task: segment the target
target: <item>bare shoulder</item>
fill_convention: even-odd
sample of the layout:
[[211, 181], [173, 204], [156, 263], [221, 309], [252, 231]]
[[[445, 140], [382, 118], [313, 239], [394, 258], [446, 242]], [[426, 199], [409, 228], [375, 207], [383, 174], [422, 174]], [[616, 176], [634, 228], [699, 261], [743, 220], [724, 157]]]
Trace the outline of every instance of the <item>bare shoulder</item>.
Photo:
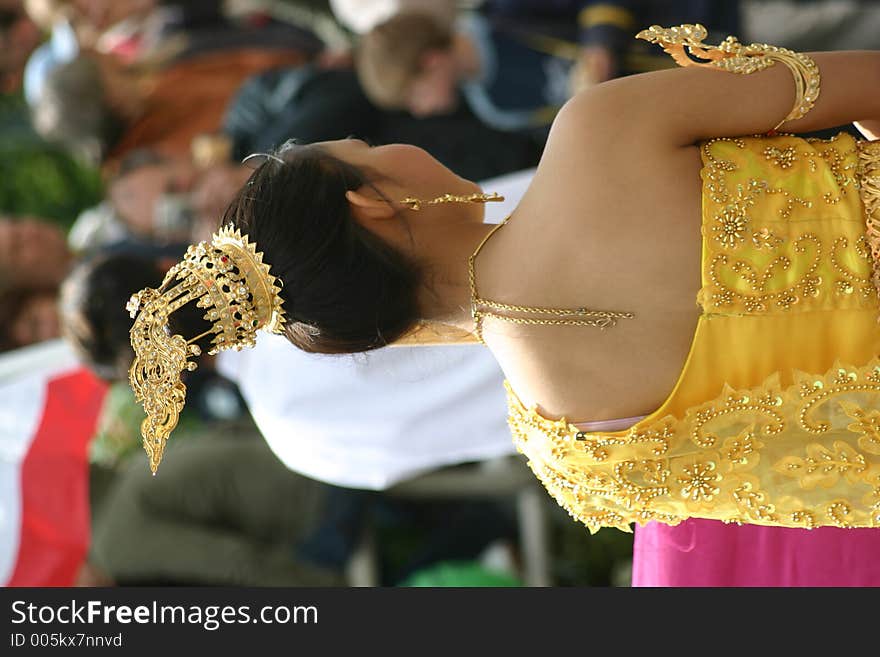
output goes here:
[[488, 243], [476, 267], [481, 296], [505, 303], [558, 308], [587, 308], [635, 313], [636, 319], [621, 322], [610, 332], [579, 326], [520, 325], [489, 318], [484, 325], [484, 336], [523, 403], [536, 404], [549, 416], [596, 420], [637, 415], [653, 410], [667, 395], [684, 361], [695, 321], [695, 296], [699, 287], [700, 223], [700, 157], [697, 147], [673, 147], [649, 134], [655, 128], [631, 123], [616, 94], [586, 94], [567, 105], [557, 119], [536, 176], [507, 227]]
[[[641, 196], [656, 199], [674, 180], [688, 177], [699, 169], [694, 147], [683, 147], [666, 138], [659, 123], [647, 119], [645, 106], [636, 107], [633, 98], [640, 85], [616, 85], [616, 81], [602, 84], [572, 99], [562, 108], [554, 122], [542, 157], [531, 185], [519, 206], [523, 213], [545, 217], [596, 216], [596, 209], [603, 215], [639, 217], [624, 206], [641, 202]], [[651, 103], [646, 97], [642, 104]]]

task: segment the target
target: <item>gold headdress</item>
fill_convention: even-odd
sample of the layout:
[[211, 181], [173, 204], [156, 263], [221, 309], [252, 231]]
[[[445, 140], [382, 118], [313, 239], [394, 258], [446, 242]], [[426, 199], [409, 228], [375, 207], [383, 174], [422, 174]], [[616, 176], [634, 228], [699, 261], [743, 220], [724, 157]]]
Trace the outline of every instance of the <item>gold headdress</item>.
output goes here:
[[[151, 469], [154, 475], [162, 458], [168, 436], [177, 424], [185, 402], [186, 388], [180, 377], [184, 370], [194, 371], [198, 365], [188, 359], [202, 353], [196, 342], [212, 334], [210, 354], [254, 345], [256, 330], [280, 332], [285, 320], [280, 295], [281, 284], [269, 272], [269, 268], [248, 238], [230, 226], [223, 228], [214, 235], [211, 243], [203, 242], [189, 247], [183, 260], [169, 270], [159, 289], [147, 288], [133, 295], [126, 307], [135, 321], [131, 331], [131, 343], [136, 355], [129, 372], [129, 380], [138, 402], [142, 404], [147, 415], [141, 425], [144, 447], [149, 457]], [[179, 334], [172, 335], [168, 326], [169, 315], [192, 301], [208, 312], [202, 317], [213, 325], [208, 331], [189, 339]]]
[[[777, 130], [783, 123], [804, 117], [814, 105], [820, 93], [820, 73], [815, 61], [807, 55], [784, 48], [766, 44], [741, 44], [735, 36], [727, 36], [717, 47], [703, 43], [708, 33], [702, 24], [684, 24], [676, 27], [666, 28], [656, 25], [637, 33], [636, 38], [659, 44], [681, 67], [698, 66], [741, 74], [749, 74], [771, 67], [778, 61], [788, 67], [794, 77], [796, 98], [792, 111], [772, 129]], [[695, 61], [691, 55], [704, 61]]]

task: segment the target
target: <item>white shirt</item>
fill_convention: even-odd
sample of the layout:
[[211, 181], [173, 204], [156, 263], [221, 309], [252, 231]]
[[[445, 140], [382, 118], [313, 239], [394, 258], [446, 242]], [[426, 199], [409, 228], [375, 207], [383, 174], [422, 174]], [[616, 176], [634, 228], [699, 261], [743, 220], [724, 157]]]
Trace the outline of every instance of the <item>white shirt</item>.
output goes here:
[[[307, 476], [340, 486], [381, 490], [420, 473], [448, 465], [503, 456], [515, 452], [507, 425], [502, 372], [488, 349], [477, 344], [436, 347], [389, 347], [363, 354], [336, 356], [308, 354], [295, 348], [282, 336], [259, 334], [255, 349], [222, 352], [218, 358], [219, 371], [238, 384], [255, 422], [272, 450], [287, 467]], [[486, 222], [497, 223], [515, 207], [535, 172], [529, 170], [483, 183], [484, 190], [502, 193], [505, 202], [486, 204]]]

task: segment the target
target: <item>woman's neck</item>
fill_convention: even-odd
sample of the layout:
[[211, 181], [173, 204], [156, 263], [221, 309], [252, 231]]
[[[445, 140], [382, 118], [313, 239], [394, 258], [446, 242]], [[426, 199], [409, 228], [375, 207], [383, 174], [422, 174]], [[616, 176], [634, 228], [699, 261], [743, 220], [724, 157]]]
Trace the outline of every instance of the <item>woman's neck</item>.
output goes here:
[[422, 226], [413, 236], [413, 249], [416, 256], [425, 266], [424, 281], [419, 293], [419, 305], [424, 320], [451, 325], [469, 331], [473, 329], [471, 310], [471, 291], [469, 277], [469, 258], [494, 226], [490, 224], [468, 223]]

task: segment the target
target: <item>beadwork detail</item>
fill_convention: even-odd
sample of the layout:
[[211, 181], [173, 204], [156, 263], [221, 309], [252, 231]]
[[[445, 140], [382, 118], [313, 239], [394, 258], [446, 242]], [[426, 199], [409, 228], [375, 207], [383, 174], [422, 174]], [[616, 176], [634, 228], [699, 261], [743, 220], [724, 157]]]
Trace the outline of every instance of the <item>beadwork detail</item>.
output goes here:
[[[758, 314], [789, 311], [796, 303], [804, 309], [827, 307], [829, 303], [840, 304], [855, 308], [877, 303], [877, 288], [872, 285], [870, 232], [854, 222], [834, 222], [839, 234], [829, 235], [813, 211], [819, 204], [836, 208], [829, 217], [855, 215], [861, 200], [870, 213], [871, 184], [877, 188], [877, 199], [873, 203], [880, 225], [880, 163], [869, 166], [865, 151], [874, 154], [880, 162], [880, 152], [869, 143], [857, 144], [853, 137], [844, 134], [829, 140], [807, 140], [784, 136], [769, 141], [758, 137], [707, 140], [701, 147], [706, 214], [712, 218], [707, 232], [703, 287], [697, 298], [707, 312]], [[767, 181], [747, 176], [759, 156], [778, 169], [772, 185]], [[795, 184], [807, 170], [812, 175], [827, 174], [826, 183], [811, 196], [805, 192], [813, 188]], [[847, 190], [858, 188], [862, 198], [847, 194]]]
[[[669, 525], [692, 515], [726, 521], [796, 527], [833, 526], [876, 526], [880, 503], [880, 412], [872, 409], [880, 404], [880, 359], [859, 368], [837, 365], [820, 377], [796, 373], [793, 384], [781, 388], [776, 374], [754, 389], [728, 390], [700, 407], [692, 409], [681, 419], [669, 417], [614, 434], [586, 433], [564, 420], [549, 420], [522, 405], [508, 384], [509, 421], [517, 448], [528, 457], [530, 467], [560, 504], [593, 532], [606, 525], [628, 530], [629, 523], [644, 523], [661, 515]], [[814, 439], [804, 444], [803, 423], [823, 405], [829, 406], [823, 422], [809, 424]], [[802, 491], [825, 490], [814, 507], [804, 505]], [[767, 467], [756, 467], [766, 459]]]
[[[880, 359], [851, 365], [838, 363], [824, 372], [780, 371], [750, 388], [721, 387], [711, 399], [686, 406], [680, 415], [651, 416], [624, 432], [586, 432], [563, 419], [549, 420], [522, 404], [508, 384], [509, 422], [517, 448], [528, 457], [529, 466], [563, 508], [594, 532], [609, 525], [628, 532], [631, 524], [658, 521], [673, 525], [688, 517], [712, 518], [725, 522], [794, 527], [880, 527]], [[875, 314], [880, 304], [873, 284], [871, 248], [880, 253], [880, 239], [874, 243], [860, 218], [867, 209], [880, 235], [880, 149], [843, 135], [830, 140], [805, 140], [793, 137], [718, 139], [703, 144], [703, 285], [698, 297], [706, 318], [852, 309]], [[754, 173], [772, 168], [771, 184]]]

